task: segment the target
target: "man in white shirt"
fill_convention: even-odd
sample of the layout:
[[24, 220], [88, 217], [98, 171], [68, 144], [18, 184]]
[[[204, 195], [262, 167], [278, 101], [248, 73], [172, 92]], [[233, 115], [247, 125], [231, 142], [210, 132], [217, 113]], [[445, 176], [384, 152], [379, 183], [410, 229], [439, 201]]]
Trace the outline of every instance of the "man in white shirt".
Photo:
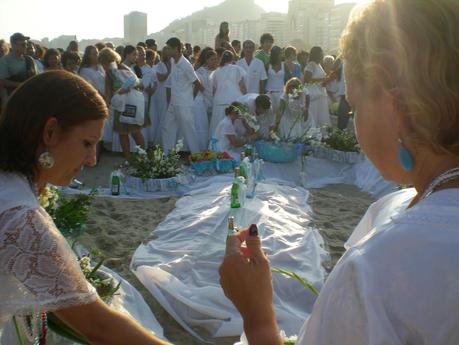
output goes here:
[[177, 135], [180, 131], [184, 138], [185, 144], [192, 153], [199, 151], [199, 144], [196, 133], [195, 123], [192, 110], [194, 98], [198, 90], [202, 88], [198, 78], [190, 62], [185, 58], [181, 52], [181, 41], [174, 37], [169, 39], [166, 43], [169, 49], [169, 53], [171, 57], [171, 71], [168, 80], [171, 92], [170, 102], [168, 110], [162, 130], [162, 141], [165, 152], [169, 152], [177, 143]]
[[259, 132], [262, 138], [266, 139], [269, 138], [270, 127], [273, 123], [274, 119], [274, 114], [272, 110], [270, 97], [268, 95], [253, 93], [248, 93], [238, 98], [237, 101], [244, 105], [244, 106], [249, 112], [251, 114], [255, 116], [260, 127]]
[[262, 61], [258, 59], [254, 58], [255, 47], [255, 43], [250, 40], [246, 40], [243, 44], [243, 49], [244, 57], [237, 61], [237, 65], [243, 69], [246, 73], [244, 79], [247, 89], [247, 93], [265, 94], [265, 84], [267, 79], [267, 75], [265, 67]]

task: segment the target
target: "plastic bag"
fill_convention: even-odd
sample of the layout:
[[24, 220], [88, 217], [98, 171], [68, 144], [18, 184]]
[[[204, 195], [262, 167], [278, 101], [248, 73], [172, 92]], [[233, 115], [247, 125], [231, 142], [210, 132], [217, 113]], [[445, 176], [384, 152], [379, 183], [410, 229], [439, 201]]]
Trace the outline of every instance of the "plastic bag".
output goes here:
[[127, 94], [120, 96], [125, 96], [125, 102], [124, 111], [121, 113], [119, 121], [122, 123], [133, 124], [140, 126], [144, 124], [145, 118], [145, 101], [143, 93], [139, 91], [133, 89]]

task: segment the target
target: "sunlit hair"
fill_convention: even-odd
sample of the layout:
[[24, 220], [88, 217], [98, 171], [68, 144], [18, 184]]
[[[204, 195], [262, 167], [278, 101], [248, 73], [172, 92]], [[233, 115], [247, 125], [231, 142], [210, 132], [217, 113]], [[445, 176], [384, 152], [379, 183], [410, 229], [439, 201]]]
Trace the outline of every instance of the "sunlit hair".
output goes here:
[[241, 113], [241, 109], [244, 109], [244, 105], [242, 103], [238, 102], [233, 102], [226, 108], [225, 109], [225, 114], [228, 115], [235, 113], [239, 116]]
[[366, 7], [354, 12], [341, 40], [342, 53], [346, 64], [345, 73], [348, 82], [360, 85], [369, 97], [375, 97], [382, 92], [387, 92], [394, 97], [398, 110], [406, 116], [406, 122], [411, 130], [411, 135], [405, 139], [416, 145], [428, 145], [437, 152], [459, 154], [459, 2], [455, 0], [378, 0]]
[[231, 63], [234, 61], [234, 55], [231, 51], [227, 50], [225, 50], [222, 55], [221, 58], [219, 65], [221, 67], [222, 67], [226, 64]]
[[117, 64], [121, 63], [121, 58], [119, 54], [112, 49], [110, 48], [103, 48], [99, 53], [98, 59], [100, 64], [109, 64], [113, 62]]
[[293, 89], [299, 88], [302, 84], [301, 80], [300, 79], [296, 77], [291, 77], [286, 83], [284, 87], [284, 92], [287, 94]]

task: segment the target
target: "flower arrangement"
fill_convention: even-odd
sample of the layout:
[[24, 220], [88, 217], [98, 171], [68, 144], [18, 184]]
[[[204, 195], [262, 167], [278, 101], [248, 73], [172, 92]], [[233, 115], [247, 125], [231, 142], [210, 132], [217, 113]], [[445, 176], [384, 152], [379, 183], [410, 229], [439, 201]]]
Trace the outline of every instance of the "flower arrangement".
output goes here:
[[174, 177], [182, 171], [179, 167], [180, 157], [179, 152], [183, 146], [183, 141], [180, 139], [176, 146], [167, 155], [164, 151], [161, 146], [157, 145], [152, 149], [144, 150], [137, 145], [137, 152], [131, 154], [131, 156], [127, 163], [122, 168], [125, 175], [136, 177], [141, 179], [143, 182], [148, 179], [162, 179]]
[[360, 147], [355, 136], [352, 132], [328, 125], [324, 127], [323, 135], [321, 141], [325, 147], [340, 151], [349, 152], [360, 152]]
[[66, 238], [74, 238], [84, 232], [87, 219], [90, 207], [93, 200], [97, 194], [97, 190], [91, 190], [89, 194], [80, 194], [72, 197], [62, 198], [58, 189], [53, 186], [49, 186], [43, 191], [39, 197], [40, 204], [52, 218], [56, 226]]
[[[115, 285], [114, 279], [103, 272], [99, 271], [100, 267], [102, 266], [106, 259], [97, 249], [93, 249], [89, 254], [78, 259], [80, 267], [86, 279], [96, 290], [99, 296], [105, 303], [110, 304], [111, 300], [117, 293], [121, 286], [121, 281]], [[54, 313], [48, 312], [46, 315], [47, 325], [51, 330], [63, 337], [79, 344], [88, 344], [79, 334], [75, 332], [58, 318]], [[93, 268], [91, 265], [91, 258], [97, 259], [97, 263]]]
[[259, 131], [260, 127], [257, 122], [257, 120], [255, 116], [253, 115], [244, 107], [239, 106], [238, 109], [240, 118], [244, 120], [250, 128], [252, 128], [255, 132]]
[[[99, 296], [104, 302], [109, 303], [111, 299], [116, 293], [120, 289], [121, 283], [120, 281], [116, 286], [114, 283], [114, 279], [110, 277], [105, 277], [99, 269], [107, 259], [102, 255], [100, 251], [96, 249], [92, 249], [88, 255], [81, 257], [78, 261], [81, 269], [86, 279], [93, 285], [97, 292]], [[97, 263], [93, 268], [91, 265], [91, 258], [97, 259]]]

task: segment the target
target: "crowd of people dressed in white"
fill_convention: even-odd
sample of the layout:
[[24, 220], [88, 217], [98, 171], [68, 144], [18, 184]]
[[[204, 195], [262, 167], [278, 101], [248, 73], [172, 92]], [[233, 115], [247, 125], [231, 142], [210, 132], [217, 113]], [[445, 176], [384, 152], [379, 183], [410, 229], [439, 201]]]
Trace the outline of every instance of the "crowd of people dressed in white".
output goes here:
[[[5, 40], [0, 43], [5, 58], [0, 60], [0, 80], [10, 81], [15, 74], [14, 61], [30, 57], [33, 62], [33, 74], [62, 68], [79, 75], [93, 85], [104, 98], [110, 110], [110, 119], [104, 129], [104, 142], [112, 146], [108, 149], [122, 151], [126, 159], [137, 145], [143, 148], [160, 143], [167, 152], [183, 137], [185, 151], [196, 152], [206, 150], [211, 139], [221, 151], [256, 139], [269, 139], [273, 131], [286, 140], [298, 137], [312, 127], [319, 127], [330, 123], [330, 110], [336, 109], [345, 88], [341, 60], [330, 55], [325, 57], [321, 47], [313, 47], [309, 53], [302, 52], [302, 64], [295, 48], [290, 46], [283, 49], [274, 45], [274, 37], [267, 32], [261, 36], [258, 51], [253, 40], [230, 42], [228, 24], [223, 22], [215, 39], [215, 47], [202, 48], [182, 43], [177, 37], [170, 38], [162, 50], [158, 51], [155, 40], [151, 39], [132, 45], [114, 47], [110, 42], [86, 46], [83, 54], [78, 53], [78, 42], [72, 41], [66, 51], [59, 49], [46, 49], [29, 41], [22, 47], [17, 46], [15, 40], [26, 37], [21, 34], [10, 39], [11, 49], [9, 55]], [[255, 136], [240, 115], [231, 121], [225, 116], [230, 113], [228, 108], [234, 101], [256, 118], [258, 130]], [[343, 96], [339, 126], [344, 129], [347, 125], [349, 109]], [[234, 133], [238, 140], [228, 140], [226, 132]], [[8, 96], [7, 88], [0, 92], [5, 103]], [[304, 62], [304, 54], [310, 55], [308, 62]]]

